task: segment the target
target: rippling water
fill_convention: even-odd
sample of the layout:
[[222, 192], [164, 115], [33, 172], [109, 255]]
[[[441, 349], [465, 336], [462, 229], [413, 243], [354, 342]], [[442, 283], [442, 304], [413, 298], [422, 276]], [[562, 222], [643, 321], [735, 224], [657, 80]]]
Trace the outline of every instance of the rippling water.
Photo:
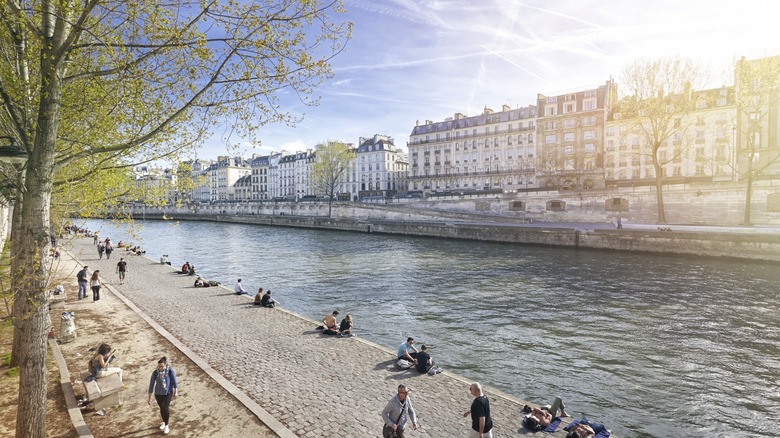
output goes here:
[[409, 335], [431, 346], [432, 357], [447, 369], [541, 405], [561, 394], [570, 413], [605, 423], [622, 437], [780, 436], [776, 415], [780, 410], [778, 379], [780, 364], [780, 270], [777, 265], [701, 258], [543, 248], [493, 243], [413, 238], [203, 222], [141, 222], [134, 236], [106, 221], [87, 221], [85, 226], [115, 240], [129, 240], [144, 247], [151, 259], [167, 252], [175, 266], [189, 260], [205, 278], [221, 281], [230, 288], [240, 276], [247, 290], [271, 289], [282, 306], [315, 320], [336, 309], [352, 315], [360, 336], [394, 349]]

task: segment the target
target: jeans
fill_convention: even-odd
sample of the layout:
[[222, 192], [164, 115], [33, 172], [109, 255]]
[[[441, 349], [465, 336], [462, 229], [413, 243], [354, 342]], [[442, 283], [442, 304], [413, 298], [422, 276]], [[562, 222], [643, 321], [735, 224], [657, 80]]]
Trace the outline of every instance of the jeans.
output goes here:
[[81, 282], [82, 281], [78, 282], [79, 287], [78, 292], [78, 299], [85, 298], [87, 297], [87, 281]]
[[93, 296], [93, 301], [101, 300], [100, 299], [100, 290], [101, 286], [92, 286]]

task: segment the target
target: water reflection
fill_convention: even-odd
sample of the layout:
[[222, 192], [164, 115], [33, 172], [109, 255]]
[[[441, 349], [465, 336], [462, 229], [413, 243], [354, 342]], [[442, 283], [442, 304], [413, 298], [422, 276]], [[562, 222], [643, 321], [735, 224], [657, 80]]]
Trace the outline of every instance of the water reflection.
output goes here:
[[[410, 335], [432, 346], [432, 354], [447, 369], [500, 388], [518, 396], [541, 404], [561, 394], [573, 413], [606, 423], [620, 436], [780, 436], [780, 430], [771, 418], [780, 407], [776, 378], [780, 363], [780, 300], [777, 287], [780, 275], [776, 265], [711, 259], [542, 248], [489, 243], [384, 236], [214, 223], [170, 223], [145, 221], [136, 240], [153, 259], [168, 253], [174, 266], [188, 260], [197, 266], [199, 275], [230, 285], [240, 276], [249, 291], [260, 286], [271, 289], [286, 308], [316, 320], [335, 309], [354, 315], [359, 335], [391, 348]], [[125, 233], [106, 222], [90, 221], [87, 226], [117, 240]]]

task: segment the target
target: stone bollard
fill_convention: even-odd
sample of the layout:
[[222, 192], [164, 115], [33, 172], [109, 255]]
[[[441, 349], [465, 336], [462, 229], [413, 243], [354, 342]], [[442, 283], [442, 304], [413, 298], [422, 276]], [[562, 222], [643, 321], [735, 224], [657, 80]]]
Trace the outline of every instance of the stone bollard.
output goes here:
[[75, 315], [72, 311], [67, 311], [62, 313], [61, 319], [60, 342], [65, 343], [72, 342], [76, 337]]

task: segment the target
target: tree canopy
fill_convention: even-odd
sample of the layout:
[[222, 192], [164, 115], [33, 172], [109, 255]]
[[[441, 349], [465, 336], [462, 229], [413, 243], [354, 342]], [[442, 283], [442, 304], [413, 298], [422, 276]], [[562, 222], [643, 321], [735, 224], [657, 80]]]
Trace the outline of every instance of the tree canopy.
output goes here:
[[328, 198], [329, 206], [329, 211], [328, 215], [330, 218], [332, 211], [332, 202], [335, 196], [337, 196], [336, 190], [341, 184], [346, 182], [346, 178], [348, 174], [348, 170], [355, 160], [356, 155], [355, 150], [344, 143], [336, 141], [328, 141], [317, 145], [315, 153], [315, 163], [312, 172], [312, 177], [313, 185], [318, 193], [324, 194]]
[[[46, 305], [47, 274], [52, 197], [62, 193], [64, 202], [79, 198], [84, 190], [73, 196], [75, 184], [109, 196], [120, 193], [128, 183], [126, 169], [132, 164], [171, 156], [200, 144], [210, 133], [210, 129], [227, 121], [231, 129], [250, 141], [256, 141], [259, 128], [268, 123], [297, 123], [281, 102], [282, 96], [293, 96], [308, 105], [316, 105], [315, 88], [332, 73], [329, 61], [343, 50], [351, 32], [351, 23], [333, 21], [333, 14], [344, 11], [341, 0], [195, 1], [154, 2], [139, 0], [29, 1], [7, 0], [0, 8], [0, 107], [0, 134], [10, 136], [26, 151], [29, 158], [14, 181], [18, 214], [14, 217], [12, 281], [14, 296], [14, 360], [20, 367], [20, 391], [16, 436], [45, 437], [46, 357], [47, 310]], [[114, 181], [112, 191], [95, 187], [97, 177]]]

